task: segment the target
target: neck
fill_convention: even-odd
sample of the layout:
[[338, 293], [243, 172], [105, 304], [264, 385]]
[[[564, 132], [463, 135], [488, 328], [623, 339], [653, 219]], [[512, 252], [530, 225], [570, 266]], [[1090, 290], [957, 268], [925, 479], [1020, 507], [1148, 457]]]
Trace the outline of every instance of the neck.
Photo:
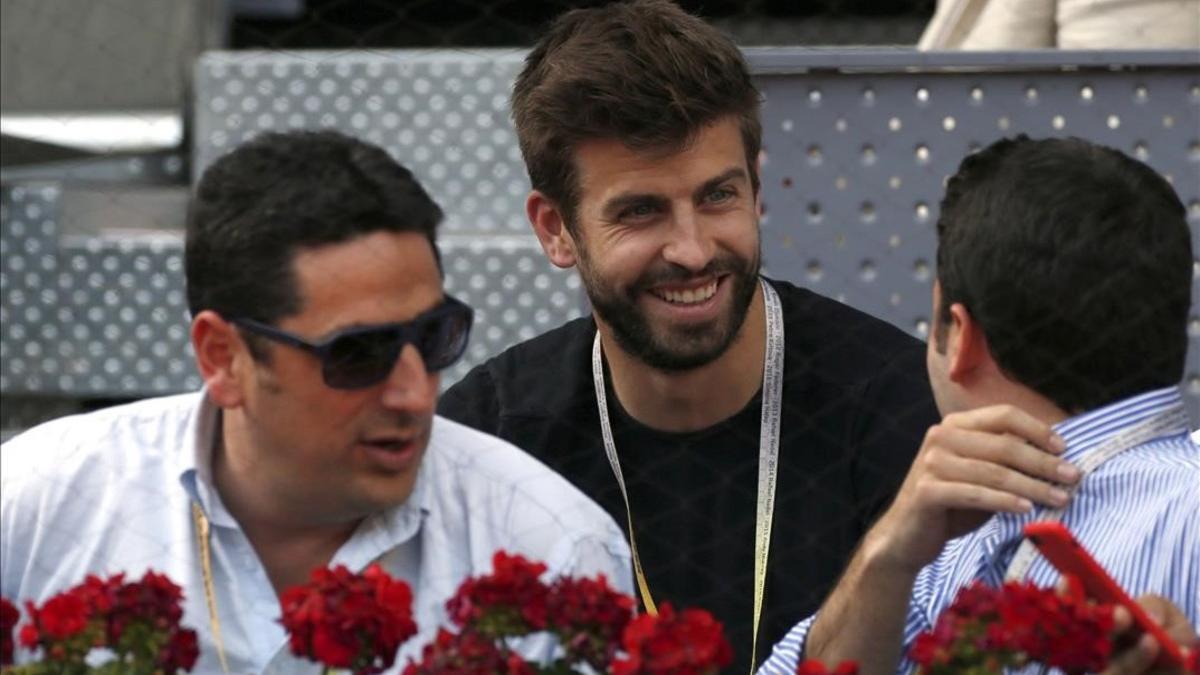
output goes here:
[[614, 392], [624, 409], [640, 423], [660, 431], [683, 432], [704, 429], [727, 419], [743, 409], [760, 389], [765, 359], [765, 308], [762, 289], [760, 285], [756, 290], [742, 325], [728, 349], [715, 360], [703, 366], [685, 371], [667, 372], [651, 368], [619, 347], [607, 327], [597, 319], [603, 350], [609, 366]]
[[212, 474], [215, 488], [224, 506], [238, 523], [260, 559], [277, 594], [288, 587], [308, 582], [312, 569], [327, 566], [339, 548], [350, 538], [359, 521], [332, 523], [304, 520], [304, 510], [275, 497], [267, 481], [257, 476], [242, 418], [237, 412], [225, 410], [223, 416], [223, 422], [212, 457]]
[[1051, 426], [1062, 422], [1075, 414], [1063, 410], [1049, 399], [1033, 390], [1010, 379], [1002, 373], [996, 372], [992, 386], [988, 387], [988, 393], [982, 396], [970, 406], [974, 408], [998, 404], [1009, 404], [1044, 423]]

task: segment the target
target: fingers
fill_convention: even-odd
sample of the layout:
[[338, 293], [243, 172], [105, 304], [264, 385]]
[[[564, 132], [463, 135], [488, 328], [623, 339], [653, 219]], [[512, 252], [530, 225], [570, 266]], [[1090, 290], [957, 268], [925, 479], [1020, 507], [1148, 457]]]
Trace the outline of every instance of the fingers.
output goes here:
[[1156, 595], [1148, 594], [1139, 597], [1137, 601], [1153, 621], [1161, 626], [1166, 634], [1179, 645], [1183, 647], [1194, 647], [1200, 640], [1188, 617], [1175, 605], [1169, 599]]
[[1114, 654], [1110, 660], [1108, 666], [1100, 675], [1130, 675], [1144, 673], [1149, 671], [1158, 654], [1159, 648], [1157, 642], [1149, 634], [1144, 634], [1130, 647]]
[[1066, 462], [1012, 436], [968, 430], [946, 425], [939, 425], [930, 429], [926, 436], [925, 448], [918, 459], [921, 472], [943, 481], [966, 483], [1009, 493], [1028, 502], [1060, 507], [1066, 504], [1069, 495], [1055, 484], [1071, 484], [1079, 479], [1079, 470]]
[[993, 489], [1019, 497], [1029, 502], [1047, 505], [1055, 508], [1065, 506], [1069, 498], [1068, 493], [1055, 485], [1032, 477], [1021, 471], [986, 461], [960, 457], [946, 462], [944, 469], [943, 478], [951, 481], [967, 483]]
[[927, 503], [933, 503], [945, 508], [990, 512], [1028, 513], [1034, 506], [1025, 498], [1006, 492], [973, 484], [942, 482], [929, 482], [920, 487], [922, 500]]
[[1022, 410], [1010, 405], [997, 405], [949, 415], [943, 420], [943, 424], [964, 430], [1011, 434], [1046, 451], [1056, 455], [1060, 454], [1066, 449], [1065, 442], [1048, 425]]

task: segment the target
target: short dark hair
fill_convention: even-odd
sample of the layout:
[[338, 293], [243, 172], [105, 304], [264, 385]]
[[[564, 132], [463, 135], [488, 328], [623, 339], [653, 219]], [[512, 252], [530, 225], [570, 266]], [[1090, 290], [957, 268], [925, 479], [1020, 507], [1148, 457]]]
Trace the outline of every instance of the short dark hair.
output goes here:
[[378, 147], [330, 130], [263, 134], [218, 159], [201, 177], [189, 209], [185, 259], [188, 304], [193, 315], [208, 309], [228, 318], [250, 318], [270, 324], [303, 309], [292, 270], [293, 257], [301, 250], [343, 242], [378, 231], [419, 233], [425, 236], [437, 257], [435, 233], [443, 213], [409, 171]]
[[573, 152], [580, 141], [616, 138], [632, 149], [682, 149], [702, 128], [726, 116], [737, 117], [754, 191], [758, 190], [757, 159], [761, 144], [760, 96], [751, 79], [746, 62], [735, 44], [717, 29], [666, 0], [637, 0], [625, 3], [569, 11], [555, 20], [527, 57], [513, 89], [512, 110], [519, 143], [533, 188], [557, 203], [570, 227], [579, 198]]
[[1191, 239], [1183, 205], [1167, 181], [1148, 166], [1117, 151], [1076, 138], [1033, 140], [1025, 136], [1000, 141], [965, 159], [949, 181], [938, 222], [938, 277], [942, 292], [935, 342], [942, 349], [951, 304], [961, 302], [981, 327], [994, 359], [1007, 375], [1038, 392], [1069, 413], [1083, 412], [1147, 390], [1180, 383], [1185, 363], [1193, 261]]

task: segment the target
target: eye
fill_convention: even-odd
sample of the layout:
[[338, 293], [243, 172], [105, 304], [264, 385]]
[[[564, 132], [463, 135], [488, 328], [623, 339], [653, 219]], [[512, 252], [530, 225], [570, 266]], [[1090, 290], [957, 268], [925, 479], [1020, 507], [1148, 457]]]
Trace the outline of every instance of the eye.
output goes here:
[[714, 189], [705, 196], [706, 203], [715, 204], [720, 204], [731, 200], [735, 198], [737, 194], [734, 189], [726, 187], [723, 187]]
[[620, 213], [619, 218], [623, 220], [628, 219], [638, 220], [650, 217], [657, 213], [657, 209], [654, 204], [646, 203], [642, 203], [633, 205], [625, 209]]

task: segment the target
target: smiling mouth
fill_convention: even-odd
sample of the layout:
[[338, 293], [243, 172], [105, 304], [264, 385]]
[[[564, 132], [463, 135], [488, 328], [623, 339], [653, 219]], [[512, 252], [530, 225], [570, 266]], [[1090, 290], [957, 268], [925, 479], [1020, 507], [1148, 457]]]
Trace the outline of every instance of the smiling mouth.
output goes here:
[[654, 296], [669, 303], [679, 305], [691, 305], [703, 303], [715, 295], [719, 282], [717, 278], [705, 285], [692, 289], [682, 289], [678, 290], [661, 288], [650, 291]]

